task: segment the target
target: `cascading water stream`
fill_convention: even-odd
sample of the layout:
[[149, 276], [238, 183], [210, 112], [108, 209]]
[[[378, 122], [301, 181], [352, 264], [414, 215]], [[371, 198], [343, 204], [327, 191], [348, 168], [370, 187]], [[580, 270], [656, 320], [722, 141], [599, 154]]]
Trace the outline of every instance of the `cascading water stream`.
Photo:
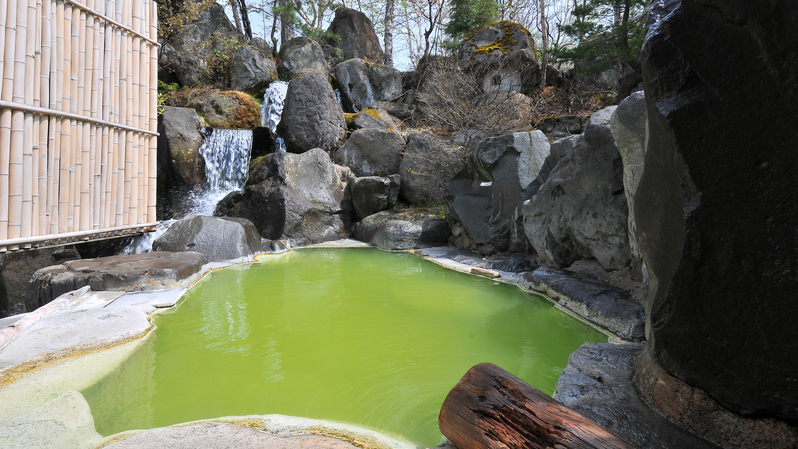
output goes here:
[[[204, 191], [197, 193], [190, 193], [188, 200], [192, 205], [189, 210], [189, 215], [213, 215], [218, 202], [231, 192], [243, 189], [247, 179], [252, 143], [252, 131], [244, 129], [211, 129], [209, 133], [203, 128], [202, 133], [207, 136], [198, 151], [205, 161], [205, 172], [207, 187]], [[155, 231], [135, 238], [121, 253], [125, 254], [138, 254], [152, 251], [152, 242], [167, 230], [175, 220], [171, 219], [160, 222]]]
[[236, 129], [213, 129], [198, 151], [205, 161], [205, 170], [208, 187], [205, 191], [193, 197], [193, 206], [189, 212], [194, 215], [213, 215], [217, 203], [229, 193], [243, 188], [246, 182], [252, 144], [252, 131]]
[[264, 94], [264, 98], [261, 107], [261, 126], [270, 128], [275, 137], [276, 149], [277, 152], [286, 152], [284, 140], [277, 133], [277, 126], [280, 121], [288, 86], [288, 82], [278, 81], [271, 83]]

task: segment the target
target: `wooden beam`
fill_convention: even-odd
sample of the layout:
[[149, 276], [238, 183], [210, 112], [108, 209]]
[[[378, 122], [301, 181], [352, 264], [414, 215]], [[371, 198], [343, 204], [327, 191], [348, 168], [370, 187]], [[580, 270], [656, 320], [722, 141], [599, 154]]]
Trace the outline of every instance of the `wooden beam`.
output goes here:
[[439, 416], [439, 426], [442, 433], [459, 449], [559, 448], [568, 449], [633, 449], [632, 445], [580, 414], [566, 407], [547, 395], [494, 364], [484, 363], [471, 368], [446, 397]]

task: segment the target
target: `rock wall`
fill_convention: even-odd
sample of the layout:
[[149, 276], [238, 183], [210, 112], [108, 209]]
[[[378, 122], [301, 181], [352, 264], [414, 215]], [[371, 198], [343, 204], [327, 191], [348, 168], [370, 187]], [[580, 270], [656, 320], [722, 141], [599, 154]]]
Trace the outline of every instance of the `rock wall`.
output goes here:
[[634, 201], [638, 243], [649, 273], [649, 295], [647, 301], [647, 328], [649, 349], [656, 362], [678, 378], [705, 391], [729, 409], [748, 416], [772, 416], [798, 423], [798, 327], [795, 323], [795, 300], [798, 287], [798, 185], [794, 180], [798, 169], [798, 48], [798, 10], [791, 0], [752, 2], [748, 0], [661, 0], [653, 2], [642, 58], [649, 128], [645, 167]]

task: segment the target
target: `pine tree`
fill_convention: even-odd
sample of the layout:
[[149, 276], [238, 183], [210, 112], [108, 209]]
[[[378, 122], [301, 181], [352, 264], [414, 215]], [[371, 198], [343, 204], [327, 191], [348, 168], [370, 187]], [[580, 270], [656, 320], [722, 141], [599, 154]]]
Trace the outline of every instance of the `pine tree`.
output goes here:
[[494, 0], [450, 0], [450, 19], [445, 28], [445, 32], [453, 39], [452, 47], [457, 48], [459, 44], [480, 27], [498, 21], [498, 3]]

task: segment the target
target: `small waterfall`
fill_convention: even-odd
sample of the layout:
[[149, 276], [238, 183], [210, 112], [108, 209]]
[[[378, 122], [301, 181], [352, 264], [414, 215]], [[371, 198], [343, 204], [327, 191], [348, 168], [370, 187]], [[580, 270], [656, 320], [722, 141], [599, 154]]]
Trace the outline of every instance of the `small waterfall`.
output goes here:
[[[243, 189], [247, 179], [252, 143], [252, 131], [245, 129], [213, 129], [207, 130], [203, 128], [202, 132], [206, 137], [198, 151], [205, 161], [205, 173], [208, 186], [206, 190], [198, 193], [190, 193], [188, 199], [192, 205], [188, 213], [190, 215], [213, 215], [218, 202], [232, 191]], [[160, 222], [155, 231], [135, 238], [122, 252], [122, 254], [138, 254], [152, 251], [152, 242], [163, 234], [176, 219]]]
[[288, 86], [288, 82], [276, 81], [271, 83], [264, 94], [264, 98], [261, 107], [261, 126], [270, 128], [274, 136], [277, 147], [276, 152], [286, 152], [285, 147], [284, 140], [276, 134], [277, 126], [280, 121]]
[[237, 129], [213, 129], [198, 151], [205, 161], [205, 173], [208, 186], [207, 190], [192, 197], [194, 204], [189, 214], [198, 215], [213, 215], [217, 203], [230, 192], [243, 189], [248, 175], [248, 169], [252, 144], [252, 131]]

